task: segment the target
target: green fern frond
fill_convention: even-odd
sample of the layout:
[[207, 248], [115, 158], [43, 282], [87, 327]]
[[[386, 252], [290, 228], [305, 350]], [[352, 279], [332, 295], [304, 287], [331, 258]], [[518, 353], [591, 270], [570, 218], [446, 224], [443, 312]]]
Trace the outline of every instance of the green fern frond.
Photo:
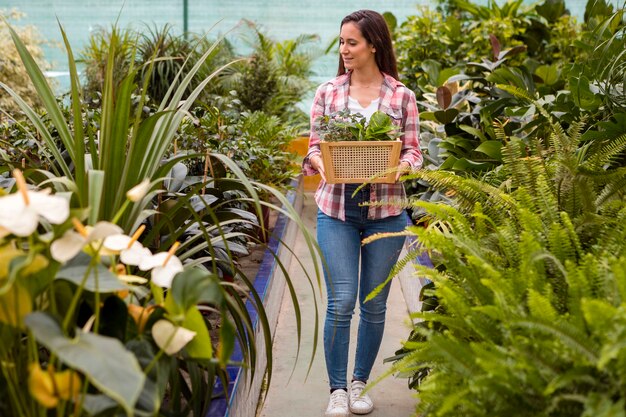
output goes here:
[[[517, 163], [518, 159], [527, 157], [529, 155], [526, 142], [519, 140], [511, 140], [502, 147], [501, 151], [503, 163], [503, 168], [508, 170], [508, 168], [513, 166]], [[510, 171], [509, 174], [510, 177]]]
[[611, 272], [613, 275], [617, 290], [616, 294], [620, 297], [616, 301], [620, 303], [626, 302], [626, 257], [622, 256], [613, 260], [610, 266]]
[[598, 359], [598, 347], [587, 335], [577, 328], [565, 322], [549, 322], [541, 319], [533, 318], [527, 318], [510, 321], [513, 326], [525, 328], [552, 336], [556, 340], [576, 352], [592, 364], [596, 363]]
[[470, 376], [477, 370], [476, 365], [470, 358], [474, 358], [470, 348], [466, 341], [456, 341], [442, 336], [438, 334], [433, 334], [430, 339], [431, 348], [437, 351], [440, 356], [446, 357], [446, 362], [450, 368], [461, 375]]
[[472, 307], [472, 313], [466, 318], [473, 331], [478, 335], [480, 339], [490, 341], [496, 344], [502, 343], [503, 335], [503, 331], [498, 324], [496, 319], [483, 311], [482, 306]]
[[[413, 208], [423, 208], [431, 216], [438, 221], [450, 224], [455, 224], [460, 225], [458, 229], [471, 229], [471, 225], [465, 217], [457, 208], [450, 205], [439, 202], [420, 201], [415, 202]], [[428, 227], [432, 227], [432, 221]], [[444, 228], [448, 228], [446, 225]]]
[[605, 165], [611, 164], [615, 162], [618, 156], [620, 156], [626, 149], [626, 133], [613, 139], [599, 148], [588, 151], [586, 160], [581, 163], [581, 168], [584, 168], [590, 171], [594, 171], [605, 170]]
[[619, 198], [621, 201], [624, 197], [624, 192], [626, 189], [626, 168], [624, 168], [619, 170], [619, 174], [611, 176], [611, 180], [601, 189], [597, 196], [595, 200], [595, 206], [600, 207], [604, 205], [609, 201], [615, 198]]
[[[387, 278], [367, 295], [364, 301], [365, 303], [369, 301], [378, 295], [391, 281], [395, 277], [409, 264], [415, 259], [423, 252], [423, 248], [415, 248], [409, 251], [408, 251], [407, 255], [397, 261], [390, 272]], [[362, 244], [366, 244], [365, 239]]]
[[567, 134], [573, 144], [578, 145], [581, 141], [582, 135], [584, 132], [586, 125], [587, 125], [585, 116], [584, 118], [572, 121], [567, 131]]
[[626, 250], [626, 245], [623, 244], [626, 242], [626, 207], [617, 212], [611, 222], [607, 222], [602, 228], [597, 239], [603, 242], [602, 246], [605, 253], [610, 254], [616, 257], [620, 257]]
[[574, 256], [576, 259], [581, 256], [583, 251], [581, 242], [572, 222], [570, 218], [566, 212], [561, 212], [560, 215], [561, 224], [568, 233], [569, 240], [575, 252]]
[[493, 120], [492, 125], [494, 129], [496, 140], [500, 141], [501, 143], [506, 144], [508, 141], [508, 135], [506, 134], [505, 127], [508, 122], [508, 118], [504, 123], [499, 121], [500, 120]]
[[473, 210], [475, 202], [481, 202], [484, 212], [490, 216], [496, 218], [501, 218], [508, 215], [507, 212], [515, 206], [512, 198], [504, 192], [479, 180], [468, 178], [463, 178], [452, 173], [443, 171], [437, 171], [421, 170], [413, 174], [414, 179], [421, 179], [426, 181], [434, 188], [440, 191], [452, 193], [461, 210], [467, 213]]
[[571, 231], [569, 230], [560, 223], [553, 223], [550, 227], [547, 234], [548, 250], [564, 265], [566, 261], [570, 260], [576, 262], [578, 253], [575, 243], [570, 240], [571, 236]]
[[527, 303], [530, 316], [539, 319], [543, 319], [549, 322], [557, 321], [557, 312], [554, 308], [550, 302], [550, 300], [536, 290], [530, 289], [527, 295]]
[[499, 227], [496, 232], [497, 242], [497, 246], [500, 250], [503, 256], [507, 261], [511, 268], [517, 268], [519, 264], [520, 259], [518, 255], [518, 244], [519, 231], [513, 222], [508, 222], [510, 223]]

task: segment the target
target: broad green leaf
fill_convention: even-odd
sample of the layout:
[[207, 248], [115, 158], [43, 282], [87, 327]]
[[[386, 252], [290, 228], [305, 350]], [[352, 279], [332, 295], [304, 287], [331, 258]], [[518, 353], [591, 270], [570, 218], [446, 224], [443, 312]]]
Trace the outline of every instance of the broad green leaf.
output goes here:
[[443, 68], [439, 73], [437, 81], [437, 86], [442, 86], [452, 77], [458, 74], [459, 74], [460, 70], [457, 68]]
[[171, 289], [167, 297], [171, 296], [178, 307], [185, 311], [199, 303], [207, 303], [215, 305], [221, 305], [223, 299], [221, 287], [216, 276], [200, 268], [190, 268], [176, 275], [173, 281]]
[[85, 394], [83, 401], [83, 409], [91, 416], [99, 415], [99, 414], [111, 409], [118, 407], [118, 403], [113, 400], [107, 396], [103, 394]]
[[571, 92], [571, 96], [577, 106], [581, 107], [583, 109], [593, 111], [597, 110], [601, 104], [601, 100], [591, 89], [589, 80], [584, 76], [578, 77], [569, 77], [569, 85]]
[[458, 160], [459, 159], [452, 155], [449, 155], [444, 162], [440, 167], [441, 170], [446, 170], [453, 169], [454, 164], [458, 161]]
[[452, 108], [447, 108], [449, 109], [436, 111], [434, 113], [436, 120], [443, 124], [452, 123], [459, 113], [458, 109]]
[[481, 152], [494, 159], [500, 161], [502, 158], [501, 149], [503, 145], [500, 141], [496, 141], [490, 140], [491, 141], [486, 141], [480, 144], [475, 150], [476, 151]]
[[99, 263], [90, 266], [92, 258], [82, 252], [61, 268], [55, 278], [69, 281], [78, 286], [82, 286], [86, 290], [92, 292], [109, 293], [128, 289], [127, 286], [103, 265]]
[[133, 416], [134, 406], [144, 385], [145, 377], [134, 355], [127, 350], [117, 339], [102, 336], [77, 330], [75, 338], [71, 339], [64, 335], [59, 325], [52, 317], [42, 312], [35, 312], [25, 317], [25, 323], [36, 339], [53, 353], [64, 363], [70, 367], [83, 373], [93, 385], [123, 407], [127, 415]]
[[560, 72], [557, 65], [553, 64], [554, 65], [541, 65], [535, 70], [535, 74], [542, 79], [543, 82], [548, 85], [553, 85], [559, 81]]
[[424, 112], [421, 112], [419, 115], [420, 120], [425, 121], [436, 121], [436, 118], [434, 112], [428, 111]]
[[184, 347], [190, 357], [197, 359], [203, 359], [210, 360], [213, 356], [212, 343], [207, 326], [199, 310], [195, 306], [187, 310], [182, 326], [182, 327], [196, 332], [195, 337]]
[[452, 169], [460, 171], [480, 171], [488, 169], [493, 165], [488, 163], [475, 162], [471, 160], [465, 158], [461, 158], [456, 161], [452, 167]]
[[470, 126], [466, 125], [460, 125], [459, 128], [464, 131], [474, 136], [479, 138], [482, 142], [484, 142], [488, 140], [484, 133], [480, 130]]
[[166, 391], [169, 373], [172, 363], [169, 358], [163, 356], [157, 361], [153, 363], [156, 353], [152, 343], [144, 339], [135, 339], [128, 342], [126, 346], [135, 356], [145, 372], [146, 367], [152, 365], [152, 367], [148, 374], [142, 391], [136, 405], [136, 409], [150, 413], [150, 415], [154, 414], [160, 407]]

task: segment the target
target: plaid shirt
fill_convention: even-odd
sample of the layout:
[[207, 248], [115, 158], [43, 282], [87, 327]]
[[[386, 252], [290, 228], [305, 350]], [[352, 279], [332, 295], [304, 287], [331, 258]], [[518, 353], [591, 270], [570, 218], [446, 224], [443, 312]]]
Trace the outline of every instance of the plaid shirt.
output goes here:
[[[419, 122], [415, 96], [412, 91], [389, 75], [384, 74], [384, 80], [381, 88], [379, 105], [378, 109], [390, 115], [392, 119], [401, 121], [403, 134], [401, 138], [403, 144], [400, 158], [400, 162], [407, 162], [413, 170], [422, 165], [423, 160], [419, 145]], [[319, 117], [333, 113], [348, 108], [350, 73], [346, 73], [321, 85], [316, 92], [311, 112], [311, 128], [309, 144], [309, 149], [302, 166], [304, 175], [313, 175], [318, 173], [310, 163], [310, 157], [321, 152], [319, 145], [320, 139], [315, 129], [315, 123]], [[388, 184], [382, 183], [370, 184], [370, 201], [375, 202], [390, 202], [390, 204], [369, 207], [368, 219], [379, 219], [400, 214], [403, 209], [394, 205], [394, 201], [404, 200], [406, 196], [403, 184], [399, 183]], [[315, 195], [315, 200], [321, 211], [331, 217], [345, 221], [344, 196], [344, 184], [328, 184], [321, 180]]]

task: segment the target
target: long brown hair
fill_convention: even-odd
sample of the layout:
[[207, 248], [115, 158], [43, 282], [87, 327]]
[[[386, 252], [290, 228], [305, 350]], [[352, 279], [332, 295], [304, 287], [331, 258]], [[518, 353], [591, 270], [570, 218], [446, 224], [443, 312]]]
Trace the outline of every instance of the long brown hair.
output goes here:
[[[340, 29], [345, 24], [349, 22], [354, 22], [360, 30], [363, 36], [367, 42], [373, 45], [376, 51], [375, 56], [375, 60], [379, 70], [391, 76], [397, 80], [399, 79], [397, 68], [395, 53], [394, 52], [389, 29], [382, 15], [377, 12], [370, 10], [360, 10], [347, 15], [341, 22]], [[346, 72], [343, 60], [340, 54], [339, 59], [338, 76]]]

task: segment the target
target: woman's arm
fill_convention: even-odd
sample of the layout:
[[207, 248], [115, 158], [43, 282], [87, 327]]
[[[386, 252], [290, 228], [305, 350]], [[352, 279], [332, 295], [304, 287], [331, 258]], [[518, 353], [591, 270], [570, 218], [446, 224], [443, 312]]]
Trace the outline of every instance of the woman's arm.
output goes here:
[[[302, 171], [305, 176], [313, 175], [320, 173], [321, 163], [321, 153], [319, 144], [320, 140], [317, 130], [317, 126], [319, 122], [319, 118], [324, 115], [326, 95], [326, 84], [322, 84], [317, 90], [314, 98], [310, 116], [310, 131], [309, 146], [307, 154], [302, 163]], [[312, 161], [316, 162], [313, 165]]]
[[408, 168], [415, 169], [422, 166], [423, 160], [419, 142], [419, 117], [416, 102], [415, 94], [409, 89], [404, 87], [400, 93], [405, 95], [402, 97], [403, 127], [403, 135], [401, 139], [403, 143], [399, 162], [408, 164]]

